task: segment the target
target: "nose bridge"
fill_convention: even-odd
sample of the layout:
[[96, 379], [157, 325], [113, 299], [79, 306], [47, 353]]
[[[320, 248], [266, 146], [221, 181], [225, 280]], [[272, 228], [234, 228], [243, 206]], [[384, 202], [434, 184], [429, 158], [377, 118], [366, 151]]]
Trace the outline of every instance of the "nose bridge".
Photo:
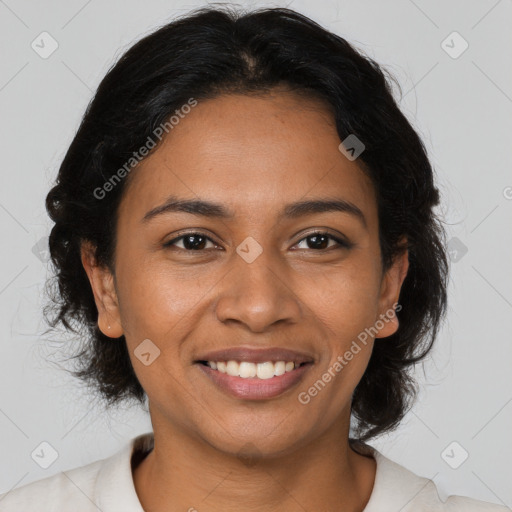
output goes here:
[[223, 321], [234, 320], [246, 324], [252, 331], [260, 331], [281, 320], [296, 321], [300, 312], [298, 301], [291, 289], [286, 284], [286, 273], [271, 249], [264, 248], [254, 240], [246, 240], [237, 247], [237, 252], [233, 254], [232, 269], [224, 281], [221, 294], [216, 306], [218, 320]]

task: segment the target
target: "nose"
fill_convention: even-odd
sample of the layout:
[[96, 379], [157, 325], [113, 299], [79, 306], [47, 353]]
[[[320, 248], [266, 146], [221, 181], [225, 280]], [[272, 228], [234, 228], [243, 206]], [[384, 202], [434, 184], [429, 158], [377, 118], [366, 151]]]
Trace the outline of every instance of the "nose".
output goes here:
[[224, 323], [235, 322], [243, 325], [252, 332], [264, 332], [275, 324], [298, 323], [302, 315], [302, 310], [299, 298], [295, 292], [288, 271], [273, 258], [269, 251], [264, 250], [257, 259], [250, 263], [246, 262], [238, 254], [234, 254], [234, 260], [232, 269], [225, 277], [220, 285], [219, 294], [215, 307], [218, 320]]

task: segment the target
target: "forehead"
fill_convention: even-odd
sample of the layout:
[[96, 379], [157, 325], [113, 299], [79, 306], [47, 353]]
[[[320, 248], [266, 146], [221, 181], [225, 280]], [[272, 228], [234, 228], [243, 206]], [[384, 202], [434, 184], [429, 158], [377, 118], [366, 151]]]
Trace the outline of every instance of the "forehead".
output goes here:
[[171, 195], [192, 199], [204, 199], [223, 203], [242, 216], [252, 216], [281, 210], [284, 203], [311, 197], [340, 197], [357, 204], [369, 219], [376, 214], [375, 196], [371, 181], [356, 161], [349, 161], [338, 149], [340, 141], [330, 109], [322, 101], [287, 92], [275, 92], [265, 95], [226, 95], [200, 102], [173, 127], [154, 152], [131, 171], [119, 213], [143, 218], [145, 212], [163, 202]]

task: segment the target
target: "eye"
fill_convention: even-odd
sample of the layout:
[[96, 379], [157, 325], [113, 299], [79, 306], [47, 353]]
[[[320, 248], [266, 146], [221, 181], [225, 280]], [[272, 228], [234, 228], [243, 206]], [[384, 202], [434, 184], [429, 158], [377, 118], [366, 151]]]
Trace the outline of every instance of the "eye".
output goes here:
[[[209, 241], [214, 247], [218, 247], [211, 239], [202, 233], [188, 233], [176, 238], [164, 244], [164, 247], [176, 247], [188, 251], [199, 251], [207, 249], [206, 245]], [[181, 241], [183, 245], [181, 247], [176, 244], [181, 243]]]
[[[300, 241], [297, 245], [298, 245], [306, 241], [306, 245], [308, 245], [311, 247], [302, 247], [298, 249], [307, 249], [326, 250], [334, 248], [328, 245], [329, 241], [333, 241], [337, 243], [339, 247], [351, 248], [351, 244], [326, 232], [315, 232], [311, 233]], [[334, 246], [336, 249], [336, 244]]]
[[[218, 246], [213, 240], [204, 234], [199, 232], [192, 232], [175, 238], [165, 243], [163, 247], [172, 247], [187, 251], [202, 251], [210, 248], [217, 248]], [[300, 240], [297, 245], [305, 242], [309, 247], [299, 247], [299, 249], [313, 249], [318, 251], [327, 250], [335, 248], [349, 248], [353, 245], [327, 232], [314, 232]], [[329, 244], [330, 241], [335, 241], [334, 246]], [[212, 244], [212, 247], [207, 247], [208, 242]], [[180, 247], [178, 244], [182, 244]]]

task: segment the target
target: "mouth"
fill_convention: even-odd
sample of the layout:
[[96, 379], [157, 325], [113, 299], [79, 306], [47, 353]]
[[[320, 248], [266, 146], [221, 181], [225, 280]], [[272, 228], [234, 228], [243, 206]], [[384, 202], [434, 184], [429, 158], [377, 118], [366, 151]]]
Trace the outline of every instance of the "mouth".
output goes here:
[[303, 379], [306, 372], [313, 366], [313, 362], [307, 361], [300, 362], [286, 361], [269, 361], [259, 362], [230, 360], [226, 361], [211, 361], [202, 360], [195, 362], [198, 368], [218, 390], [231, 397], [247, 400], [264, 400], [277, 397], [292, 389]]
[[249, 361], [242, 361], [230, 360], [228, 361], [197, 361], [197, 363], [207, 366], [213, 370], [234, 377], [239, 377], [245, 379], [255, 378], [262, 380], [272, 379], [293, 371], [309, 363], [307, 362], [279, 361], [267, 361], [258, 363]]

